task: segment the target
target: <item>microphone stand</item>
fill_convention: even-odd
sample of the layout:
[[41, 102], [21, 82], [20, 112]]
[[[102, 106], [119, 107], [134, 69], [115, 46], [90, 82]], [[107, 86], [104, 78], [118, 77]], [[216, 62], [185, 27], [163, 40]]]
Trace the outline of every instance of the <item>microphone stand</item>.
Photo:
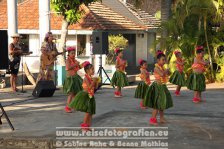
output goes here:
[[[22, 88], [21, 93], [25, 93], [26, 91], [24, 89], [24, 66], [23, 57], [27, 55], [21, 55], [22, 65], [21, 63], [22, 67]], [[26, 45], [22, 42], [21, 41], [20, 45], [22, 48], [23, 49], [24, 49], [24, 45]]]
[[24, 66], [23, 59], [23, 55], [21, 56], [22, 60], [22, 88], [21, 93], [25, 93], [26, 91], [24, 89], [24, 82], [23, 84], [24, 80]]
[[58, 60], [55, 60], [54, 63], [54, 73], [55, 79], [54, 77], [55, 81], [54, 79], [55, 82], [55, 86], [56, 90], [59, 90], [59, 88], [57, 88], [57, 70], [56, 66], [57, 68], [56, 61]]
[[[101, 88], [103, 84], [104, 85], [105, 85], [107, 80], [109, 80], [110, 84], [111, 83], [111, 79], [110, 78], [106, 72], [103, 66], [102, 65], [102, 54], [100, 54], [99, 59], [100, 65], [99, 63], [99, 68], [97, 73], [101, 79], [101, 81], [100, 85], [97, 90]], [[103, 79], [103, 73], [102, 75], [103, 71], [106, 76], [107, 78], [104, 82]], [[113, 88], [115, 88], [114, 85]]]

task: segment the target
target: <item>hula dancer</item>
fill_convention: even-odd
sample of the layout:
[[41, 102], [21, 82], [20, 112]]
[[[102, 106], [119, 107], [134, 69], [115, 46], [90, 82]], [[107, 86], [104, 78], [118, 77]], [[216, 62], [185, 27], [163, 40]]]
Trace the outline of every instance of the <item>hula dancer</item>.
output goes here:
[[80, 63], [76, 60], [75, 59], [75, 49], [74, 47], [71, 47], [67, 48], [68, 53], [68, 57], [66, 61], [66, 66], [67, 76], [65, 80], [63, 85], [63, 89], [66, 94], [68, 94], [67, 105], [65, 106], [65, 110], [67, 113], [71, 113], [72, 112], [70, 108], [67, 106], [69, 105], [71, 101], [75, 96], [78, 92], [83, 90], [82, 85], [82, 79], [77, 73], [77, 71], [81, 69], [83, 67], [83, 63], [81, 66]]
[[121, 88], [129, 85], [128, 80], [125, 73], [125, 69], [127, 66], [127, 61], [126, 61], [122, 59], [123, 57], [123, 51], [118, 48], [115, 51], [116, 55], [117, 53], [116, 64], [116, 71], [113, 75], [111, 82], [111, 85], [116, 86], [117, 86], [117, 88], [114, 93], [115, 97], [122, 97], [121, 90]]
[[83, 123], [81, 125], [82, 130], [87, 130], [88, 132], [90, 125], [91, 127], [92, 115], [95, 114], [96, 105], [94, 95], [94, 89], [97, 88], [99, 78], [92, 78], [92, 77], [94, 74], [94, 69], [93, 65], [88, 62], [84, 64], [84, 69], [86, 73], [83, 82], [82, 87], [83, 85], [83, 91], [80, 91], [76, 96], [69, 106], [72, 108], [74, 108], [78, 111], [86, 112]]
[[183, 61], [181, 52], [176, 50], [174, 53], [176, 57], [176, 71], [174, 71], [174, 72], [171, 76], [169, 80], [170, 83], [177, 85], [177, 87], [175, 93], [176, 96], [179, 96], [180, 94], [181, 87], [185, 85], [185, 75], [183, 71], [184, 67], [184, 59]]
[[201, 100], [201, 92], [205, 91], [206, 88], [205, 77], [203, 73], [204, 73], [206, 69], [205, 66], [209, 65], [208, 64], [208, 62], [207, 62], [203, 59], [204, 55], [204, 51], [203, 46], [198, 46], [196, 49], [196, 56], [194, 60], [194, 62], [192, 66], [193, 72], [189, 77], [187, 81], [187, 88], [194, 91], [194, 95], [193, 102], [196, 103], [200, 102]]
[[173, 103], [171, 95], [166, 85], [166, 84], [168, 80], [169, 70], [164, 68], [164, 64], [166, 63], [166, 58], [162, 51], [158, 51], [157, 56], [157, 62], [155, 65], [154, 72], [155, 80], [148, 88], [146, 92], [146, 95], [144, 99], [144, 106], [148, 107], [153, 108], [152, 115], [152, 116], [150, 119], [149, 123], [153, 125], [157, 125], [157, 114], [159, 111], [160, 115], [160, 122], [162, 123], [166, 122], [164, 118], [164, 110], [169, 108], [173, 106]]
[[140, 69], [140, 77], [142, 82], [139, 83], [135, 91], [135, 98], [139, 98], [142, 99], [140, 103], [140, 108], [142, 109], [146, 109], [146, 108], [143, 104], [143, 102], [145, 95], [147, 89], [151, 82], [150, 79], [150, 74], [147, 70], [147, 61], [143, 60], [141, 60], [139, 61]]

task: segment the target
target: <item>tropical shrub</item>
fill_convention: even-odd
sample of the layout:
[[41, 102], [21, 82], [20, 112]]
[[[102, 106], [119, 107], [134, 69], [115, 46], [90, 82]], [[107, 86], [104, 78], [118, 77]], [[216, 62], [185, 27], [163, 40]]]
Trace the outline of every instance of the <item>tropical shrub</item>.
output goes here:
[[223, 46], [224, 40], [224, 27], [220, 25], [223, 20], [221, 19], [223, 7], [223, 2], [219, 0], [179, 0], [173, 2], [172, 14], [168, 21], [162, 23], [161, 28], [157, 31], [161, 33], [166, 32], [168, 37], [157, 39], [161, 45], [161, 49], [164, 50], [167, 56], [170, 63], [170, 67], [172, 71], [175, 67], [174, 63], [175, 57], [174, 59], [173, 53], [175, 49], [179, 49], [182, 51], [185, 62], [185, 71], [188, 75], [191, 71], [191, 66], [193, 62], [195, 55], [195, 47], [198, 45], [203, 45], [205, 49], [206, 53], [205, 59], [209, 60], [210, 65], [206, 73], [206, 77], [209, 82], [214, 82], [216, 78], [218, 80], [222, 80], [222, 74], [213, 69], [213, 64], [217, 62], [218, 57], [217, 50], [220, 46]]
[[115, 61], [116, 55], [114, 51], [117, 48], [124, 49], [126, 46], [127, 48], [128, 42], [129, 41], [120, 34], [118, 35], [109, 35], [108, 39], [109, 41], [109, 53], [107, 55], [106, 60], [106, 64], [111, 65], [115, 64]]

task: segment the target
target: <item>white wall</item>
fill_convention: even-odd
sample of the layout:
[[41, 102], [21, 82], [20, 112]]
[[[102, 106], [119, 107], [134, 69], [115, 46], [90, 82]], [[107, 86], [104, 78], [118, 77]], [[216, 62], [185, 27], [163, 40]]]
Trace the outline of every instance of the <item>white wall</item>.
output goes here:
[[139, 59], [142, 59], [147, 60], [147, 53], [148, 49], [147, 38], [147, 33], [143, 33], [144, 35], [144, 37], [142, 37], [142, 34], [136, 34], [136, 64], [139, 65], [138, 63]]
[[76, 47], [77, 46], [76, 35], [68, 35], [67, 37], [66, 46], [72, 46]]
[[[30, 71], [30, 72], [34, 73], [39, 72], [40, 60], [40, 56], [39, 58], [41, 51], [40, 53], [40, 48], [39, 35], [37, 34], [30, 34], [29, 37], [29, 51], [34, 53], [28, 56], [24, 56], [23, 58], [23, 62], [26, 63]], [[22, 65], [22, 61], [21, 60], [21, 66]], [[20, 68], [21, 71], [22, 67], [22, 66]]]
[[90, 35], [86, 35], [86, 56], [90, 56], [91, 54], [91, 50], [90, 39]]
[[35, 56], [39, 56], [41, 54], [40, 49], [39, 35], [35, 34], [30, 34], [29, 37], [29, 50], [33, 52], [33, 54], [31, 55]]

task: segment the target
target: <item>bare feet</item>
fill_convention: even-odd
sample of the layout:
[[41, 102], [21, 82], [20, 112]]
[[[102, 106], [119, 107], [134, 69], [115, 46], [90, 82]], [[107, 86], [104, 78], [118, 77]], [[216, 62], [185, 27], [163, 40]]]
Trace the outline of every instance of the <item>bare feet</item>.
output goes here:
[[157, 119], [152, 117], [151, 119], [150, 117], [149, 124], [151, 125], [158, 126]]
[[206, 100], [205, 100], [200, 97], [199, 100], [199, 102], [206, 102]]
[[167, 123], [167, 120], [163, 118], [160, 118], [160, 123]]
[[150, 125], [157, 126], [158, 126], [158, 123], [150, 123]]
[[17, 89], [12, 88], [11, 87], [12, 92], [14, 92], [15, 94], [16, 90]]
[[20, 90], [17, 88], [15, 88], [15, 91], [18, 92]]
[[142, 109], [146, 109], [148, 108], [144, 106], [142, 100], [140, 103], [140, 108]]
[[200, 99], [195, 97], [191, 100], [195, 103], [199, 103], [200, 101]]
[[81, 126], [81, 130], [85, 132], [90, 131], [91, 131], [90, 125], [85, 123], [83, 123], [79, 126]]
[[70, 109], [68, 106], [64, 106], [66, 107], [64, 109], [66, 113], [72, 113], [71, 107]]
[[91, 131], [91, 129], [89, 128], [81, 128], [82, 131], [85, 132]]
[[121, 98], [122, 97], [120, 93], [117, 91], [115, 92], [114, 93], [114, 97], [117, 98]]

